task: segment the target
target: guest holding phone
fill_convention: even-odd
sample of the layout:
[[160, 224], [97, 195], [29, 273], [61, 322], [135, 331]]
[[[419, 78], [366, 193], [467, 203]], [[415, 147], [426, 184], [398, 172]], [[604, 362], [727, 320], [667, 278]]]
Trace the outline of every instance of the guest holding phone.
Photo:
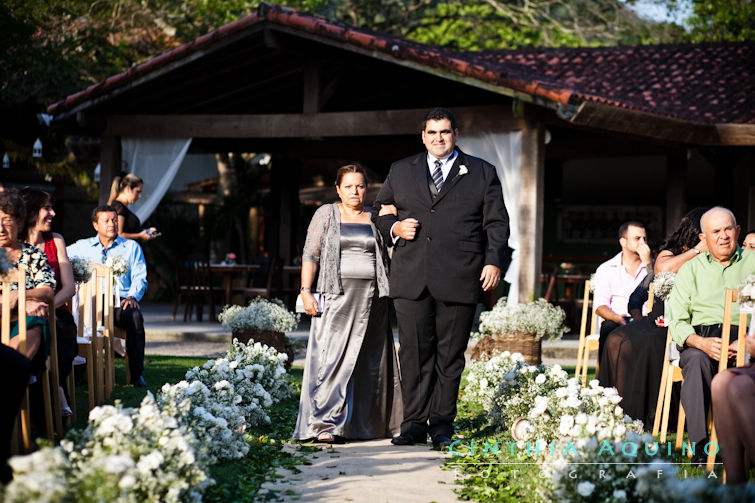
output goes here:
[[114, 207], [118, 216], [118, 235], [123, 238], [146, 242], [156, 238], [161, 234], [153, 227], [147, 228], [142, 228], [140, 220], [128, 207], [135, 203], [142, 197], [143, 185], [143, 180], [138, 176], [131, 174], [125, 174], [114, 179], [111, 187], [111, 191], [108, 205]]

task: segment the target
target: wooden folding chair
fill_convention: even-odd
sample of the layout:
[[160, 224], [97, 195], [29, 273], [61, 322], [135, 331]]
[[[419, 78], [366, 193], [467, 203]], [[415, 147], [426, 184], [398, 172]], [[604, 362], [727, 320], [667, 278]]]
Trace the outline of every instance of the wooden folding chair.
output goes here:
[[[42, 392], [48, 396], [52, 391], [52, 404], [54, 407], [54, 412], [51, 419], [54, 419], [54, 425], [55, 431], [60, 438], [63, 434], [62, 405], [59, 392], [60, 386], [57, 341], [56, 316], [54, 302], [49, 308], [48, 317], [48, 331], [51, 347], [46, 366], [49, 370], [50, 376], [43, 381], [43, 390], [47, 387], [47, 393]], [[49, 396], [45, 398], [45, 408], [50, 402]], [[52, 382], [52, 390], [50, 390], [50, 379]]]
[[101, 395], [104, 399], [104, 388], [101, 394], [98, 389], [98, 382], [105, 382], [98, 377], [98, 371], [102, 366], [101, 360], [102, 352], [98, 350], [98, 344], [96, 318], [96, 275], [93, 273], [88, 282], [77, 285], [77, 295], [78, 303], [77, 307], [78, 315], [77, 333], [78, 355], [86, 359], [88, 398], [89, 411], [102, 402]]
[[[586, 280], [585, 284], [582, 309], [582, 314], [580, 326], [580, 335], [578, 348], [577, 361], [575, 372], [575, 377], [581, 377], [583, 388], [586, 384], [587, 370], [590, 352], [599, 350], [599, 324], [600, 318], [592, 307], [590, 287], [590, 280]], [[596, 376], [599, 369], [599, 360], [596, 364]], [[589, 328], [587, 324], [588, 316], [590, 321]]]
[[[117, 336], [125, 340], [125, 331], [116, 328], [114, 310], [116, 305], [115, 280], [112, 269], [100, 264], [93, 263], [93, 275], [97, 277], [96, 283], [97, 287], [95, 302], [96, 308], [95, 312], [96, 324], [98, 328], [98, 338], [101, 331], [102, 335], [104, 371], [104, 393], [106, 398], [110, 397], [114, 384], [115, 377], [114, 370], [113, 338]], [[126, 356], [127, 379], [128, 383], [128, 356]]]
[[[718, 373], [723, 372], [728, 366], [728, 360], [724, 352], [728, 351], [731, 335], [731, 315], [734, 308], [733, 304], [738, 301], [738, 290], [734, 289], [727, 289], [725, 293], [725, 299], [721, 341], [721, 346], [722, 356], [719, 361]], [[747, 314], [740, 311], [738, 325], [739, 325], [737, 347], [737, 352], [735, 364], [736, 367], [744, 366], [745, 340], [747, 333]], [[715, 451], [708, 455], [706, 467], [708, 471], [712, 471], [714, 467], [716, 454]], [[717, 445], [717, 433], [715, 427], [715, 418], [712, 418], [710, 441], [712, 444]]]
[[[19, 345], [18, 350], [21, 354], [26, 354], [27, 338], [26, 292], [26, 267], [22, 265], [17, 268], [18, 295], [17, 312]], [[48, 355], [44, 370], [35, 375], [42, 387], [43, 395], [43, 406], [45, 417], [46, 434], [50, 440], [54, 440], [54, 433], [52, 403], [50, 391], [50, 380], [49, 373], [50, 359]], [[4, 281], [2, 291], [2, 323], [0, 339], [4, 345], [10, 345], [10, 330], [11, 314], [10, 303], [11, 281]], [[19, 414], [22, 447], [27, 451], [31, 449], [31, 422], [29, 393], [27, 388]], [[39, 351], [45, 351], [43, 340]], [[57, 372], [57, 360], [53, 366]], [[52, 316], [54, 321], [54, 309], [51, 308]], [[62, 434], [62, 423], [58, 433]], [[57, 343], [53, 337], [52, 344]], [[56, 415], [60, 420], [60, 412]], [[51, 333], [54, 338], [54, 328]], [[8, 276], [15, 274], [11, 271]], [[56, 358], [57, 353], [53, 345]]]
[[[679, 355], [669, 331], [666, 339], [662, 375], [659, 390], [652, 434], [654, 437], [660, 433], [660, 442], [665, 444], [667, 437], [668, 425], [671, 403], [671, 394], [674, 382], [683, 382], [682, 372], [679, 363]], [[684, 426], [686, 418], [684, 410], [680, 401], [678, 410], [677, 431], [675, 449], [678, 450], [682, 448], [683, 437], [684, 433]]]

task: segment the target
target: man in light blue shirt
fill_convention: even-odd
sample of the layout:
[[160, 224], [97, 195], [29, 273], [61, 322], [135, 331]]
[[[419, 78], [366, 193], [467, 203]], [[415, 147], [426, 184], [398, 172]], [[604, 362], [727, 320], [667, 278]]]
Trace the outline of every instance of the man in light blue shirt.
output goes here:
[[81, 239], [67, 247], [68, 257], [80, 257], [88, 261], [103, 264], [111, 255], [120, 255], [128, 262], [129, 270], [122, 276], [117, 277], [120, 307], [115, 309], [115, 325], [126, 330], [126, 350], [129, 357], [129, 368], [131, 376], [131, 383], [140, 387], [148, 387], [142, 375], [144, 364], [145, 335], [143, 319], [139, 303], [147, 289], [146, 264], [141, 247], [135, 241], [118, 237], [118, 223], [116, 210], [111, 206], [103, 205], [96, 207], [92, 214], [92, 223], [97, 235], [91, 238]]

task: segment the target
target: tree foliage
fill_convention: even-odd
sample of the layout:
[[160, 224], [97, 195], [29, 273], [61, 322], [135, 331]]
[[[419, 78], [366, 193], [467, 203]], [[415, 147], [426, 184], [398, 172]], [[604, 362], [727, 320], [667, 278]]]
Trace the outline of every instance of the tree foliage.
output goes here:
[[686, 21], [691, 27], [689, 35], [691, 41], [695, 42], [718, 41], [742, 41], [755, 40], [755, 2], [751, 0], [692, 0], [692, 14]]
[[681, 30], [673, 25], [643, 20], [617, 0], [451, 0], [438, 3], [435, 8], [428, 10], [421, 26], [409, 33], [410, 37], [422, 42], [470, 50], [510, 48], [529, 46], [584, 46], [670, 42], [681, 36]]

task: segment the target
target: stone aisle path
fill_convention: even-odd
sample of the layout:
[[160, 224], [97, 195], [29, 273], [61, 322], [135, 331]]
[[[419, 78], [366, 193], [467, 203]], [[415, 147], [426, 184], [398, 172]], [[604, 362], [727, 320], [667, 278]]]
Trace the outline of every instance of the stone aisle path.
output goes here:
[[[280, 468], [276, 471], [276, 478], [269, 477], [259, 491], [257, 501], [307, 502], [412, 503], [448, 503], [458, 501], [453, 489], [455, 481], [455, 471], [441, 469], [444, 459], [449, 455], [433, 450], [428, 446], [392, 446], [389, 439], [381, 439], [328, 446], [318, 444], [324, 448], [311, 454], [295, 453], [310, 460], [311, 465], [298, 465], [299, 474]], [[296, 444], [289, 444], [283, 449], [296, 453]], [[277, 497], [268, 499], [272, 491]]]

